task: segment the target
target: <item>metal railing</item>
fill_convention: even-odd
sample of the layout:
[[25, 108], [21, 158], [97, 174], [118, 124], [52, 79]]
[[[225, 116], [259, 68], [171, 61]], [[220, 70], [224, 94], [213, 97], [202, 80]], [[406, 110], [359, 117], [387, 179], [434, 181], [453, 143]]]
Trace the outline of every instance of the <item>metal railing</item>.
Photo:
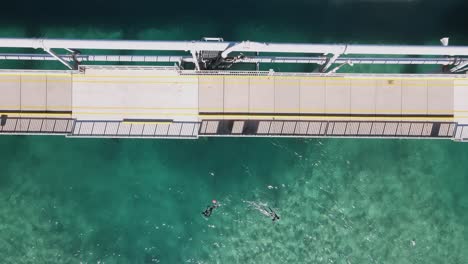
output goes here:
[[199, 135], [248, 136], [270, 136], [317, 137], [389, 137], [396, 138], [407, 137], [450, 138], [454, 136], [456, 124], [449, 122], [409, 122], [387, 121], [309, 121], [287, 120], [276, 121], [266, 120], [203, 120], [200, 128]]

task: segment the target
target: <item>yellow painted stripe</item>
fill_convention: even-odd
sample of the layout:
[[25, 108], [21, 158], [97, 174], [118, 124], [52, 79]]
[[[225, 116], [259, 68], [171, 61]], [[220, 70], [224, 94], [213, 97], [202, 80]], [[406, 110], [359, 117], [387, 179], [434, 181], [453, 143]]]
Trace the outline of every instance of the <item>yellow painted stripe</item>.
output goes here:
[[[198, 110], [199, 108], [190, 107], [182, 108], [160, 107], [117, 107], [109, 106], [111, 107], [103, 106], [73, 106], [73, 109], [120, 109], [127, 110], [125, 109], [140, 110]], [[219, 108], [215, 108], [218, 110], [219, 110]]]
[[124, 121], [121, 123], [128, 124], [171, 124], [174, 122], [153, 122], [147, 121], [149, 122], [143, 121], [145, 122], [141, 121], [143, 122], [132, 122]]
[[[12, 83], [10, 82], [23, 83], [95, 83], [118, 84], [175, 84], [173, 85], [182, 84], [199, 84], [200, 86], [207, 85], [220, 84], [217, 82], [209, 82], [200, 83], [196, 81], [135, 81], [121, 80], [117, 81], [109, 80], [79, 80], [61, 79], [63, 80], [55, 79], [47, 79], [0, 79], [0, 82], [5, 83]], [[452, 85], [438, 85], [416, 84], [411, 84], [407, 83], [403, 84], [398, 84], [364, 83], [349, 83], [339, 82], [330, 83], [328, 82], [315, 85], [302, 83], [298, 85], [302, 88], [306, 88], [308, 84], [314, 88], [325, 88], [331, 86], [341, 86], [344, 88], [367, 87], [373, 87], [377, 88], [384, 87], [429, 87], [445, 88], [449, 89], [455, 87]], [[250, 82], [250, 85], [266, 85], [273, 86], [273, 81], [268, 81], [256, 80]], [[221, 85], [220, 86], [204, 87], [202, 88], [221, 89], [225, 86]], [[287, 81], [283, 81], [283, 84], [298, 83], [291, 80]], [[457, 87], [468, 87], [468, 84], [464, 85], [454, 85]]]
[[[174, 81], [125, 81], [121, 80], [117, 81], [104, 81], [98, 80], [100, 81], [92, 80], [74, 80], [73, 83], [99, 83], [118, 84], [175, 84], [173, 85], [182, 84], [198, 84], [198, 82]], [[153, 88], [155, 87], [150, 87]]]
[[29, 110], [33, 109], [46, 110], [52, 111], [57, 110], [69, 110], [71, 111], [72, 106], [47, 106], [47, 107], [43, 105], [41, 106], [27, 106], [23, 105], [21, 106], [18, 105], [14, 106], [0, 106], [0, 110]]
[[70, 83], [72, 82], [71, 79], [67, 80], [60, 80], [54, 79], [56, 80], [46, 79], [39, 79], [33, 80], [29, 79], [15, 80], [10, 80], [0, 79], [0, 82], [17, 82], [18, 84], [21, 83], [58, 83]]
[[22, 72], [14, 73], [1, 73], [0, 71], [0, 77], [10, 77], [29, 76], [35, 77], [40, 76], [59, 77], [67, 77], [69, 78], [74, 74], [70, 73], [26, 73]]
[[[149, 116], [196, 116], [216, 118], [233, 117], [254, 118], [252, 117], [261, 118], [313, 118], [320, 117], [327, 118], [332, 117], [349, 119], [347, 118], [354, 118], [356, 117], [326, 115], [320, 116], [299, 116], [301, 115], [293, 116], [294, 115], [288, 116], [276, 115], [273, 113], [270, 115], [259, 115], [251, 114], [247, 115], [243, 114], [221, 114], [217, 115], [205, 114], [192, 113], [184, 112], [178, 113], [140, 112], [131, 112], [133, 113], [125, 112], [93, 112], [73, 112], [73, 115], [113, 115], [132, 116], [136, 115]], [[452, 119], [454, 118], [440, 117], [404, 117], [397, 116], [393, 117], [383, 117], [381, 118], [404, 119]], [[380, 118], [382, 117], [357, 117], [355, 118], [371, 119]]]
[[[228, 118], [245, 119], [276, 120], [274, 119], [283, 120], [287, 119], [292, 120], [292, 119], [311, 120], [316, 119], [327, 120], [370, 120], [374, 121], [379, 120], [412, 120], [419, 121], [423, 120], [452, 121], [456, 118], [439, 117], [376, 117], [332, 116], [290, 116], [268, 115], [206, 115], [194, 113], [122, 113], [114, 112], [110, 113], [92, 112], [74, 112], [72, 116], [81, 115], [121, 115], [125, 117], [138, 115], [151, 116], [192, 116], [204, 119], [223, 119]], [[5, 114], [11, 116], [36, 117], [34, 116], [47, 117], [71, 117], [71, 114], [43, 113], [0, 113], [1, 114]], [[459, 116], [458, 118], [468, 118], [468, 116]], [[135, 123], [142, 123], [140, 122], [132, 122]]]
[[[269, 112], [273, 110], [272, 108], [213, 108], [181, 107], [129, 107], [107, 106], [55, 106], [46, 108], [45, 106], [36, 106], [24, 105], [20, 106], [6, 105], [0, 105], [0, 109], [10, 109], [15, 110], [20, 108], [23, 110], [27, 109], [60, 110], [90, 109], [115, 110], [115, 109], [124, 110], [182, 110], [191, 111], [189, 110], [204, 112], [223, 112], [227, 114], [230, 112]], [[282, 108], [278, 109], [275, 109], [277, 113], [299, 112], [300, 113], [319, 113], [325, 110], [322, 108]], [[431, 111], [432, 114], [437, 113], [442, 114], [456, 112], [468, 112], [468, 109], [456, 110], [449, 109], [445, 110], [435, 110]], [[353, 109], [353, 114], [365, 114], [372, 113], [373, 109]], [[381, 109], [376, 114], [382, 114], [395, 113], [399, 114], [403, 111], [399, 110]], [[350, 113], [350, 109], [326, 109], [327, 112], [338, 113]], [[426, 110], [406, 110], [402, 113], [426, 113]]]
[[0, 112], [0, 114], [4, 115], [13, 116], [11, 117], [20, 116], [20, 117], [22, 116], [41, 117], [71, 117], [72, 115], [73, 114], [55, 113], [25, 113], [15, 112], [17, 113], [6, 112], [4, 113]]
[[335, 80], [339, 81], [356, 80], [432, 80], [443, 80], [447, 81], [460, 80], [464, 80], [464, 78], [450, 77], [405, 77], [381, 76], [383, 77], [375, 76], [370, 77], [358, 76], [348, 76], [344, 77], [338, 76], [334, 77], [316, 76], [266, 76], [244, 75], [178, 75], [171, 75], [167, 76], [163, 75], [103, 75], [81, 74], [46, 74], [42, 73], [28, 74], [24, 73], [6, 74], [0, 74], [0, 76], [47, 76], [68, 77], [73, 76], [73, 78], [127, 78], [131, 79], [140, 78], [163, 78], [194, 79], [198, 78], [202, 81], [206, 81], [208, 79], [222, 78], [241, 79], [247, 79], [254, 78], [258, 79], [285, 80], [289, 79], [306, 80]]
[[192, 75], [194, 76], [186, 75], [102, 75], [88, 74], [84, 73], [86, 74], [73, 74], [73, 78], [79, 78], [77, 79], [84, 78], [127, 78], [131, 79], [136, 78], [165, 78], [169, 79], [173, 78], [184, 79], [195, 79], [199, 78], [199, 75]]
[[[420, 81], [441, 80], [451, 82], [455, 80], [463, 80], [465, 79], [449, 77], [445, 78], [421, 77], [391, 77], [387, 76], [377, 77], [378, 76], [368, 77], [349, 76], [343, 77], [321, 77], [299, 76], [226, 76], [222, 75], [218, 76], [207, 76], [199, 75], [189, 76], [179, 75], [173, 76], [151, 75], [152, 76], [144, 75], [99, 75], [77, 74], [73, 74], [74, 82], [80, 82], [99, 83], [104, 81], [92, 80], [82, 80], [88, 78], [110, 78], [121, 79], [119, 78], [136, 79], [155, 78], [159, 79], [163, 78], [170, 79], [190, 79], [182, 83], [195, 83], [199, 80], [201, 84], [218, 83], [213, 81], [210, 82], [206, 80], [215, 78], [238, 79], [250, 79], [250, 81], [256, 83], [278, 81], [284, 82], [291, 81], [296, 81], [300, 80], [305, 81], [327, 81], [340, 83], [347, 82], [354, 80], [381, 81], [400, 81], [404, 80], [415, 81]], [[0, 74], [0, 77], [7, 76], [40, 76], [44, 77], [48, 76], [53, 77], [71, 77], [73, 75], [62, 74], [31, 74], [18, 73], [14, 74]], [[411, 84], [405, 83], [404, 86], [440, 86], [431, 83], [423, 84]], [[45, 79], [22, 79], [22, 81], [35, 82], [43, 82], [47, 80]], [[180, 81], [168, 81], [164, 82], [156, 81], [140, 83], [181, 83]], [[108, 80], [107, 83], [136, 83], [133, 81], [121, 81], [113, 82]], [[49, 79], [46, 81], [55, 82], [66, 82], [70, 80], [65, 80]], [[1, 82], [8, 82], [18, 80], [16, 79], [8, 80], [0, 79]], [[468, 86], [468, 84], [457, 84], [457, 86]], [[400, 83], [395, 84], [384, 84], [387, 85], [391, 85], [400, 86]], [[452, 87], [446, 85], [444, 87]], [[194, 79], [193, 82], [189, 80]], [[365, 85], [361, 83], [360, 85]]]
[[290, 119], [317, 119], [326, 120], [330, 119], [339, 120], [389, 120], [435, 120], [440, 121], [442, 120], [453, 121], [453, 118], [441, 117], [381, 117], [357, 117], [349, 116], [351, 117], [337, 116], [282, 116], [272, 115], [268, 116], [262, 115], [198, 115], [202, 118], [221, 119], [229, 118], [244, 119], [277, 119], [281, 120]]

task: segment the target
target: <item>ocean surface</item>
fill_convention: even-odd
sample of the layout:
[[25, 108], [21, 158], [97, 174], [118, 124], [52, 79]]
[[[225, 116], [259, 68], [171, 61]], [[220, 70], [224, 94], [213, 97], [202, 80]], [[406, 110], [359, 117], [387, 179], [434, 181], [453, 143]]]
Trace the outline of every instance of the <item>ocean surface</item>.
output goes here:
[[[197, 140], [67, 139], [63, 137], [25, 136], [0, 136], [0, 263], [335, 263], [444, 263], [457, 264], [468, 263], [468, 144], [439, 140], [204, 138]], [[441, 37], [450, 36], [452, 45], [468, 45], [468, 1], [372, 0], [211, 1], [58, 1], [2, 2], [0, 17], [0, 37], [95, 38], [192, 40], [206, 36], [237, 40], [296, 42], [437, 44]], [[365, 72], [371, 70], [400, 72], [428, 70], [422, 67], [354, 67], [346, 70]], [[251, 206], [252, 202], [271, 206], [281, 219], [274, 223]], [[0, 68], [15, 67], [60, 68], [59, 64], [0, 62]], [[207, 220], [201, 213], [214, 198], [222, 204]], [[279, 70], [297, 69], [292, 66], [279, 66]]]

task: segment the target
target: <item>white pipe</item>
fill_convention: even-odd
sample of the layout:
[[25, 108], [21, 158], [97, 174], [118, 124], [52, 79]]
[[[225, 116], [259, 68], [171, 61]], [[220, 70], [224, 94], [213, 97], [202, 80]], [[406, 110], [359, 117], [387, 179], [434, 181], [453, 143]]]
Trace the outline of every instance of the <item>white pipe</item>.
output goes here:
[[468, 56], [468, 46], [432, 46], [410, 45], [375, 45], [333, 44], [287, 44], [267, 43], [269, 44], [257, 45], [245, 45], [237, 44], [222, 52], [222, 57], [227, 57], [229, 53], [234, 51], [243, 52], [253, 51], [256, 52], [271, 52], [294, 53], [308, 53], [331, 54], [362, 54], [397, 55], [425, 55]]
[[[241, 52], [270, 52], [293, 53], [310, 53], [331, 54], [342, 54], [347, 47], [347, 45], [343, 44], [302, 44], [280, 43], [262, 43], [256, 42], [245, 41], [238, 43], [234, 43], [228, 48], [222, 52], [221, 57], [226, 58], [229, 53], [236, 51]], [[467, 54], [468, 52], [468, 46], [467, 48]]]
[[432, 46], [410, 45], [381, 45], [327, 44], [302, 44], [280, 43], [238, 42], [217, 42], [195, 41], [150, 41], [106, 40], [78, 40], [56, 39], [31, 39], [9, 38], [0, 38], [0, 48], [46, 48], [91, 49], [114, 50], [159, 50], [182, 51], [198, 50], [201, 51], [223, 51], [222, 56], [227, 57], [229, 53], [234, 51], [245, 52], [266, 52], [299, 53], [334, 54], [371, 54], [394, 55], [430, 55], [453, 56], [468, 56], [468, 46]]
[[80, 40], [58, 39], [32, 39], [10, 38], [0, 38], [0, 47], [13, 48], [41, 48], [86, 49], [118, 50], [158, 50], [179, 51], [202, 50], [207, 50], [222, 51], [230, 44], [225, 42], [186, 41], [145, 41], [123, 40]]

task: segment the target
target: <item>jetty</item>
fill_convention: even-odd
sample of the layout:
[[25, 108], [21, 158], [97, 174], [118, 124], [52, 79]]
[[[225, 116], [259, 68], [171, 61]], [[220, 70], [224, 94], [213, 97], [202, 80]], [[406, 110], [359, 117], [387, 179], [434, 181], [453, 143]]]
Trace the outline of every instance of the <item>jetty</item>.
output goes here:
[[[36, 39], [0, 38], [0, 135], [61, 135], [69, 137], [146, 138], [197, 138], [203, 136], [249, 137], [332, 137], [393, 138], [435, 138], [468, 141], [468, 46], [450, 46], [445, 38], [439, 46], [392, 45], [324, 44], [271, 43], [247, 41], [237, 42], [225, 41], [221, 38], [206, 38], [196, 41], [155, 41]], [[353, 73], [348, 71], [360, 65], [439, 65], [440, 71], [433, 73]], [[312, 72], [281, 72], [272, 70], [273, 65], [309, 64]], [[31, 61], [57, 61], [62, 69], [46, 70], [33, 69]], [[11, 61], [23, 62], [21, 70], [6, 67]]]

